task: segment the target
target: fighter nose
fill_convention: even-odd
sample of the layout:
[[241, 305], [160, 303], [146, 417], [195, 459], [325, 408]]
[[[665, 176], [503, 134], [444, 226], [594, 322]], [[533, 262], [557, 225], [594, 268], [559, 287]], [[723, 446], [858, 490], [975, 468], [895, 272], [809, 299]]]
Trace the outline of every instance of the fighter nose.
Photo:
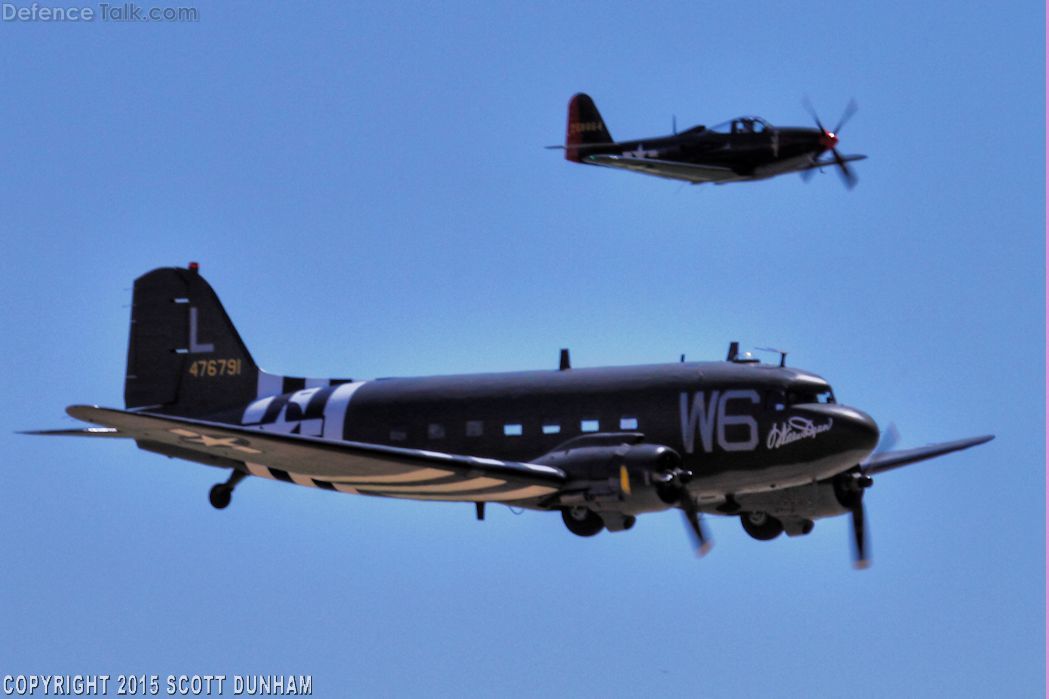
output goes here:
[[838, 144], [838, 137], [835, 133], [828, 131], [823, 131], [820, 136], [820, 144], [827, 150], [833, 149]]

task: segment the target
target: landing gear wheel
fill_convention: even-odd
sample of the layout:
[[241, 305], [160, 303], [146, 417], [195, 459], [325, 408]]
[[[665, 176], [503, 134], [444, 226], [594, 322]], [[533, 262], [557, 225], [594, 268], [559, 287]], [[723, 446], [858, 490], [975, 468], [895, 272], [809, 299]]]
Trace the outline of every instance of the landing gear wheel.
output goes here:
[[562, 510], [562, 518], [567, 528], [574, 534], [584, 537], [588, 537], [593, 536], [601, 532], [604, 528], [604, 523], [600, 516], [588, 508], [584, 507], [571, 507]]
[[211, 505], [217, 509], [224, 509], [230, 504], [232, 495], [233, 488], [223, 483], [214, 485], [209, 492], [209, 500]]
[[774, 539], [780, 535], [784, 530], [782, 522], [774, 517], [764, 512], [744, 512], [740, 514], [741, 523], [744, 529], [752, 538], [759, 540], [766, 541]]

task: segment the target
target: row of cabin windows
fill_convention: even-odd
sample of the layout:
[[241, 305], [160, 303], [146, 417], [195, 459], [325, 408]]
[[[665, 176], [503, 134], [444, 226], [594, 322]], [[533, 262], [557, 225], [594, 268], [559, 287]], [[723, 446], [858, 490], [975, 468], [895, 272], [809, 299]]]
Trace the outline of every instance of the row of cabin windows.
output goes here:
[[[479, 420], [466, 421], [465, 428], [465, 437], [482, 437], [484, 433], [484, 422]], [[441, 423], [430, 423], [427, 427], [427, 438], [433, 440], [444, 439], [446, 435], [445, 425]], [[503, 423], [501, 432], [505, 436], [515, 437], [524, 435], [524, 427], [522, 423]], [[599, 419], [582, 419], [579, 424], [579, 430], [584, 433], [600, 432], [602, 426]], [[542, 435], [554, 435], [562, 433], [562, 423], [550, 421], [544, 421], [541, 426]], [[626, 416], [619, 418], [619, 430], [637, 430], [639, 425], [637, 417]], [[394, 442], [402, 442], [407, 440], [408, 432], [406, 428], [393, 428], [390, 432], [390, 440]]]

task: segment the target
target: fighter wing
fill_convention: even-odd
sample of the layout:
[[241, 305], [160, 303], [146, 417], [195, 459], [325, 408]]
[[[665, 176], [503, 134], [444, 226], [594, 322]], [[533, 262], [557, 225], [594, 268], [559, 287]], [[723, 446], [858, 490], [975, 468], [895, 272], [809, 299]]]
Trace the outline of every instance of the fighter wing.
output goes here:
[[331, 490], [403, 498], [452, 501], [518, 501], [544, 496], [557, 491], [567, 478], [564, 472], [556, 467], [364, 443], [339, 441], [273, 432], [186, 418], [89, 406], [70, 406], [66, 411], [75, 418], [116, 429], [120, 435], [134, 438], [142, 448], [211, 463], [241, 462], [250, 474]]
[[619, 155], [598, 154], [584, 157], [585, 162], [603, 166], [629, 170], [646, 174], [696, 183], [728, 181], [740, 177], [732, 169], [722, 167]]
[[876, 474], [957, 451], [962, 450], [985, 443], [993, 439], [994, 435], [986, 435], [975, 437], [910, 449], [873, 454], [861, 467], [866, 474]]
[[[816, 160], [809, 164], [800, 166], [795, 169], [798, 171], [804, 171], [819, 168], [837, 166], [837, 163], [833, 159], [825, 161]], [[864, 155], [846, 155], [841, 158], [844, 163], [859, 161], [868, 158]]]

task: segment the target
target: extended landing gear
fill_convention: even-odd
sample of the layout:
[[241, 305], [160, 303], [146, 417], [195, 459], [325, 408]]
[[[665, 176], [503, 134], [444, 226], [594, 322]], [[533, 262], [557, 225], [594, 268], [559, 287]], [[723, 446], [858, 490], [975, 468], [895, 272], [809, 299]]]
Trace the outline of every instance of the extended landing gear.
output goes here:
[[784, 527], [781, 521], [764, 512], [744, 512], [740, 514], [741, 523], [744, 529], [752, 538], [759, 540], [766, 541], [774, 539], [784, 531]]
[[236, 485], [248, 475], [247, 473], [234, 469], [226, 482], [214, 485], [209, 492], [209, 501], [212, 506], [217, 509], [224, 509], [230, 504], [233, 491]]
[[579, 536], [586, 537], [594, 536], [602, 531], [605, 527], [603, 519], [596, 513], [588, 508], [576, 506], [578, 507], [569, 507], [562, 510], [562, 518], [567, 528], [573, 533]]

